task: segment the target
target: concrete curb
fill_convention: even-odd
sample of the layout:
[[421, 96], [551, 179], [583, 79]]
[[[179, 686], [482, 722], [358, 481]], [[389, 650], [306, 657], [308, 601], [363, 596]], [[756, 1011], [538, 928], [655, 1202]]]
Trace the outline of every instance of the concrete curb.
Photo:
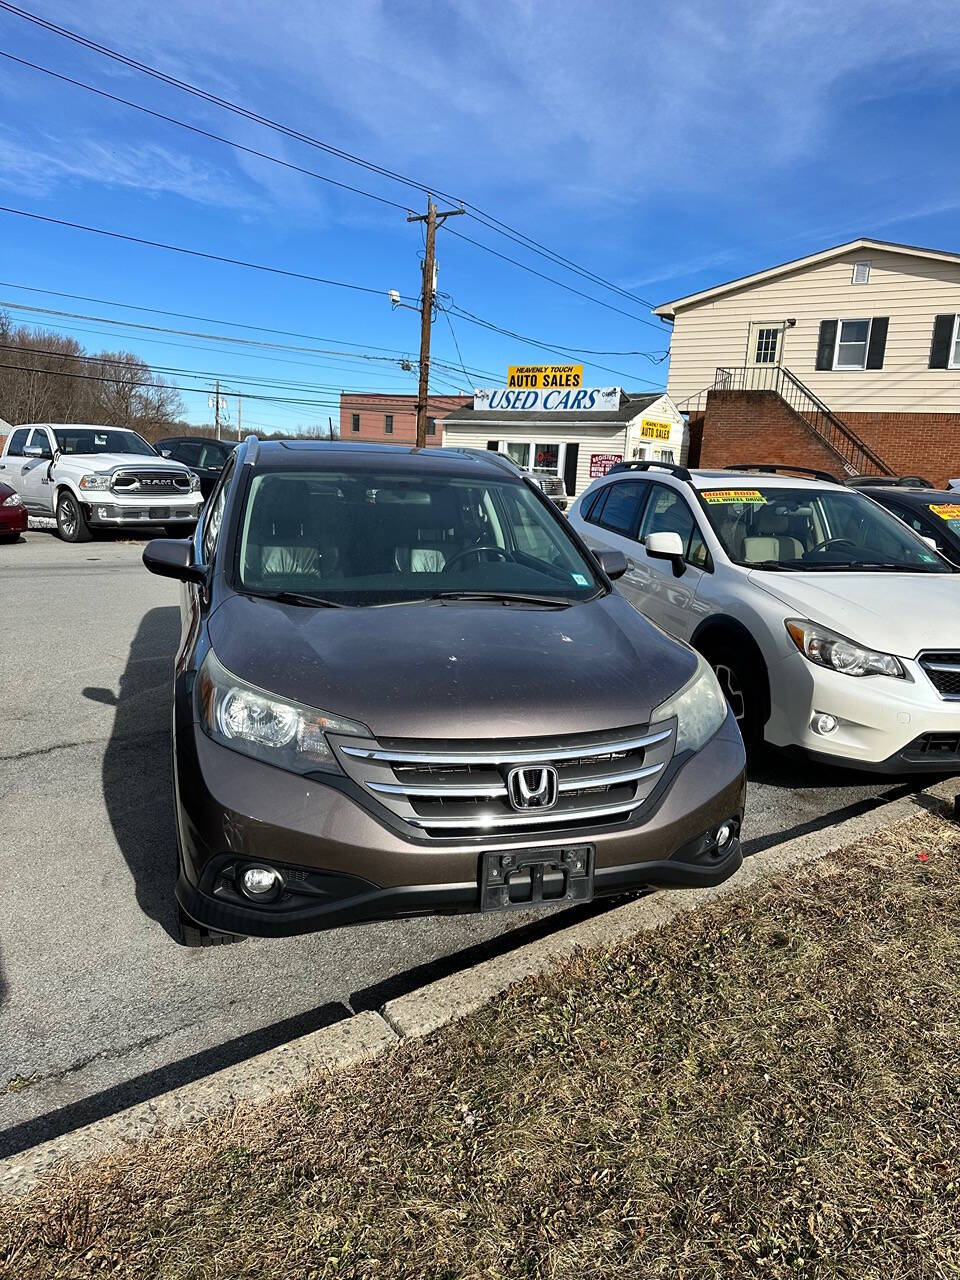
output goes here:
[[319, 1068], [334, 1071], [381, 1055], [405, 1039], [422, 1037], [471, 1013], [518, 981], [537, 975], [577, 949], [610, 946], [669, 922], [677, 916], [829, 854], [920, 812], [952, 803], [958, 784], [950, 779], [916, 794], [881, 806], [829, 828], [793, 838], [750, 857], [735, 877], [712, 890], [677, 890], [655, 893], [439, 980], [388, 1002], [379, 1013], [366, 1011], [57, 1138], [0, 1161], [0, 1193], [23, 1194], [51, 1167], [62, 1161], [78, 1162], [101, 1156], [123, 1145], [230, 1112], [240, 1103], [265, 1100], [296, 1088]]

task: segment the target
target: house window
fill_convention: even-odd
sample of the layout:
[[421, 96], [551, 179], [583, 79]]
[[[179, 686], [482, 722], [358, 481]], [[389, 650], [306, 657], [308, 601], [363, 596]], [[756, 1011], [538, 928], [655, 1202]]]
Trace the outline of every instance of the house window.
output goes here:
[[436, 422], [435, 418], [428, 418], [426, 425], [426, 436], [436, 436]]
[[385, 434], [393, 434], [394, 428], [394, 415], [390, 414], [386, 414], [384, 418], [384, 428]]
[[766, 327], [757, 329], [755, 359], [755, 364], [776, 363], [777, 350], [780, 331], [779, 327]]
[[872, 321], [868, 319], [842, 320], [838, 326], [834, 363], [834, 369], [865, 369]]
[[860, 261], [853, 264], [851, 284], [857, 285], [869, 283], [871, 265], [870, 261]]
[[954, 368], [960, 368], [960, 315], [954, 316], [954, 325], [952, 341], [950, 351], [949, 367]]
[[360, 413], [353, 413], [351, 421], [351, 430], [354, 432], [360, 432]]
[[670, 449], [663, 449], [657, 451], [658, 460], [665, 463], [673, 464], [675, 460], [674, 450]]

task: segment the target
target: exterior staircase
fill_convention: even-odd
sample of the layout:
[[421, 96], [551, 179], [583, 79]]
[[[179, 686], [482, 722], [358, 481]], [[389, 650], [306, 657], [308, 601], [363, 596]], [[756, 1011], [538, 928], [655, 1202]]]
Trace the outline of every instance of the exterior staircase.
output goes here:
[[774, 392], [836, 458], [847, 475], [873, 475], [888, 476], [896, 473], [852, 429], [817, 397], [788, 369], [780, 365], [752, 366], [717, 368], [714, 382], [709, 392]]

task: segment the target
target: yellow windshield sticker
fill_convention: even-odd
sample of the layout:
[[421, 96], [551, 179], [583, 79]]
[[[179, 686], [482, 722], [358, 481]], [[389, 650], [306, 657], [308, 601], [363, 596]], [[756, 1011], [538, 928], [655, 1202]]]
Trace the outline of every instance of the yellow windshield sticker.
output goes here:
[[960, 504], [943, 503], [945, 504], [929, 504], [929, 510], [934, 514], [938, 516], [945, 521], [957, 520], [960, 519]]
[[706, 491], [701, 494], [707, 504], [728, 504], [737, 503], [766, 504], [767, 498], [758, 490], [736, 489], [726, 489], [728, 490]]

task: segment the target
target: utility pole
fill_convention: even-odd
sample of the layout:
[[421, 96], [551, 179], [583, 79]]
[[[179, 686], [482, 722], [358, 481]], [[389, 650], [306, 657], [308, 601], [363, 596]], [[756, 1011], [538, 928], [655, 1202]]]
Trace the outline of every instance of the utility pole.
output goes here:
[[215, 385], [214, 405], [215, 415], [215, 423], [216, 439], [220, 440], [221, 436], [220, 415], [220, 384], [218, 378]]
[[425, 250], [423, 264], [421, 306], [421, 331], [416, 431], [416, 447], [426, 448], [426, 431], [429, 402], [429, 373], [431, 330], [436, 289], [435, 239], [437, 229], [448, 217], [465, 214], [464, 208], [440, 212], [429, 195], [426, 215], [408, 215], [407, 222], [426, 222]]
[[237, 401], [238, 399], [237, 434], [237, 439], [239, 442], [242, 438], [242, 395], [238, 392]]

